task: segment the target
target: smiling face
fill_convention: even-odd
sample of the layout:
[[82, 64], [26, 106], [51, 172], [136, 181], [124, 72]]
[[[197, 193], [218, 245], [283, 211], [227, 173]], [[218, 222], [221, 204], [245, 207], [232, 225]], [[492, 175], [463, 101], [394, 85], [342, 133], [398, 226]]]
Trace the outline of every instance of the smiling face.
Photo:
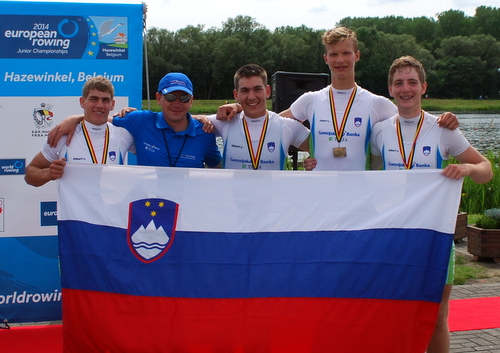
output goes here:
[[355, 42], [350, 37], [338, 43], [325, 44], [325, 51], [324, 58], [325, 62], [329, 67], [332, 77], [332, 83], [336, 89], [348, 89], [353, 87], [355, 82], [355, 64], [360, 58], [360, 54], [359, 50], [355, 49]]
[[426, 92], [427, 84], [426, 82], [422, 82], [417, 71], [414, 67], [407, 66], [405, 67], [401, 67], [394, 71], [392, 81], [389, 85], [389, 93], [396, 101], [398, 107], [399, 115], [404, 118], [413, 118], [419, 115], [421, 111], [421, 97]]
[[96, 89], [91, 89], [86, 97], [80, 97], [80, 104], [84, 111], [84, 119], [89, 122], [95, 125], [100, 125], [105, 124], [108, 120], [109, 113], [114, 109], [115, 102], [110, 92], [103, 92]]
[[159, 92], [156, 93], [157, 102], [161, 107], [164, 118], [170, 127], [176, 131], [184, 131], [187, 127], [189, 125], [189, 121], [187, 117], [188, 112], [191, 108], [192, 104], [194, 98], [191, 96], [190, 100], [185, 103], [181, 102], [179, 98], [181, 96], [186, 95], [186, 92], [178, 90], [178, 91], [170, 92], [178, 97], [174, 102], [169, 102], [165, 99], [164, 95]]
[[266, 84], [260, 76], [253, 76], [249, 77], [241, 77], [238, 82], [238, 88], [233, 91], [233, 94], [236, 101], [240, 103], [244, 112], [245, 116], [252, 119], [264, 116], [267, 112], [266, 101], [270, 96], [270, 86]]

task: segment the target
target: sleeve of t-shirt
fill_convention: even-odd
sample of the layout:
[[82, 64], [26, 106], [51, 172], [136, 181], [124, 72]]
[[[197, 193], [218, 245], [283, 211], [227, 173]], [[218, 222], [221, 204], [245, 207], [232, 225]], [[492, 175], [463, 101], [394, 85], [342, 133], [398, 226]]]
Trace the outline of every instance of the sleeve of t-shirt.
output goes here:
[[217, 120], [216, 115], [217, 114], [207, 115], [207, 119], [213, 124], [216, 131], [215, 132], [216, 136], [222, 137], [224, 140], [225, 136], [223, 134], [224, 127], [227, 126], [228, 122], [227, 121]]
[[291, 112], [294, 118], [302, 122], [308, 120], [312, 117], [313, 109], [313, 92], [308, 92], [301, 95], [290, 107]]
[[135, 148], [134, 137], [124, 128], [120, 128], [119, 130], [120, 140], [120, 144], [123, 151], [129, 151], [133, 153], [137, 152], [136, 151]]
[[377, 122], [373, 127], [370, 137], [370, 147], [372, 155], [381, 156], [381, 151], [383, 143], [382, 124], [383, 126], [382, 122]]
[[293, 119], [284, 118], [284, 133], [288, 134], [289, 140], [291, 145], [298, 147], [306, 140], [310, 133], [310, 130], [306, 128], [303, 124]]
[[470, 144], [460, 129], [450, 130], [451, 129], [442, 128], [443, 130], [441, 136], [441, 147], [443, 151], [446, 151], [447, 155], [442, 157], [457, 156], [464, 152], [470, 145]]
[[379, 122], [387, 119], [392, 117], [398, 113], [396, 105], [390, 100], [385, 97], [381, 96], [375, 96], [373, 104], [372, 121], [372, 126]]
[[51, 162], [60, 158], [64, 157], [63, 152], [65, 149], [67, 137], [67, 135], [63, 135], [58, 142], [56, 146], [57, 147], [52, 147], [47, 143], [45, 143], [42, 147], [41, 152], [47, 161]]

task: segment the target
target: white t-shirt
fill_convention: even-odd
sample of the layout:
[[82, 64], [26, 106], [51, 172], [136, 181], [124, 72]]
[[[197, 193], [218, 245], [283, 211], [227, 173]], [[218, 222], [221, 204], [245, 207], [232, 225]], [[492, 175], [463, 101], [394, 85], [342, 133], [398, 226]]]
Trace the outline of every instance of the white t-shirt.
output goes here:
[[[230, 122], [217, 120], [214, 114], [208, 117], [216, 129], [218, 135], [224, 140], [223, 162], [224, 168], [231, 169], [253, 169], [251, 156], [243, 126], [243, 118], [247, 123], [248, 129], [254, 154], [255, 157], [259, 148], [260, 139], [265, 120], [265, 116], [256, 119], [252, 119], [245, 117], [243, 112], [236, 115]], [[266, 133], [262, 148], [258, 169], [273, 170], [283, 170], [285, 165], [288, 153], [288, 149], [291, 145], [298, 147], [306, 140], [309, 135], [309, 130], [296, 120], [282, 117], [276, 113], [268, 111], [269, 120]]]
[[[82, 120], [86, 127], [97, 159], [100, 165], [102, 160], [105, 142], [106, 125], [109, 127], [109, 141], [106, 159], [106, 164], [124, 164], [125, 155], [128, 150], [133, 151], [134, 143], [133, 137], [126, 129], [115, 126], [109, 122], [102, 125], [94, 125]], [[69, 146], [66, 146], [66, 140], [67, 136], [63, 136], [58, 142], [56, 147], [52, 148], [49, 144], [44, 144], [41, 151], [44, 157], [50, 162], [65, 156], [67, 162], [76, 163], [93, 163], [90, 150], [85, 139], [81, 123], [78, 124]]]
[[[333, 94], [338, 126], [340, 126], [353, 89], [345, 90], [336, 90], [330, 85], [319, 91], [305, 93], [292, 104], [290, 109], [294, 117], [301, 122], [307, 120], [311, 123], [312, 153], [317, 162], [316, 170], [322, 171], [329, 170], [365, 170], [368, 152], [368, 146], [371, 130], [374, 124], [389, 118], [397, 113], [397, 108], [389, 99], [374, 94], [358, 86], [356, 95], [349, 113], [341, 141], [337, 142], [329, 97], [330, 89], [333, 89]], [[345, 148], [345, 157], [334, 157], [334, 148]]]
[[[470, 145], [466, 138], [459, 129], [451, 130], [437, 126], [437, 117], [425, 112], [421, 129], [418, 136], [414, 151], [413, 162], [413, 168], [434, 169], [439, 169], [443, 167], [443, 161], [449, 159], [449, 156], [457, 156], [464, 152]], [[408, 163], [414, 140], [420, 115], [414, 118], [408, 119], [399, 118], [399, 120], [397, 115], [389, 119], [374, 126], [371, 138], [371, 151], [373, 155], [382, 156], [383, 162], [383, 169], [405, 169], [405, 164], [401, 155], [397, 133], [397, 120], [401, 121], [401, 132], [404, 143], [405, 157]]]

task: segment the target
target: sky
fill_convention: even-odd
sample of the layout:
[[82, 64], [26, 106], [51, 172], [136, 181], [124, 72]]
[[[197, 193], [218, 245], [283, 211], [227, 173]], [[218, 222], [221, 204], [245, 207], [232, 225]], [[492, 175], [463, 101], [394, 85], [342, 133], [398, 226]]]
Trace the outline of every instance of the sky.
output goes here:
[[[430, 18], [436, 18], [436, 14], [450, 9], [463, 11], [467, 16], [474, 16], [476, 7], [481, 6], [499, 7], [498, 0], [365, 0], [238, 0], [234, 1], [222, 0], [144, 0], [148, 9], [146, 22], [147, 28], [155, 27], [175, 31], [190, 26], [204, 25], [205, 30], [212, 27], [221, 28], [224, 22], [239, 15], [252, 17], [256, 22], [264, 26], [271, 31], [278, 27], [286, 26], [297, 27], [303, 25], [307, 27], [320, 30], [333, 28], [338, 21], [346, 17], [369, 17], [402, 16], [407, 18], [424, 16]], [[104, 2], [141, 3], [137, 0], [99, 0]], [[96, 2], [96, 0], [69, 0], [73, 2]]]

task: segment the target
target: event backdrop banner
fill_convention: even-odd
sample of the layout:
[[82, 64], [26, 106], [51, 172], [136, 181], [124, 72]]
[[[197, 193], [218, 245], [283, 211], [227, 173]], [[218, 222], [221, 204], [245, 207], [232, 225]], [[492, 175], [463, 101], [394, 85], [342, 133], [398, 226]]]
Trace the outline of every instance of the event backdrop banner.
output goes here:
[[59, 184], [59, 244], [62, 275], [64, 352], [330, 352], [424, 352], [434, 329], [447, 271], [462, 183], [445, 177], [439, 170], [345, 172], [257, 171], [88, 165], [71, 164]]
[[84, 82], [91, 77], [101, 75], [113, 82], [115, 89], [116, 111], [127, 105], [141, 107], [142, 77], [143, 3], [76, 3], [32, 1], [0, 1], [0, 135], [0, 259], [0, 321], [6, 319], [11, 322], [56, 320], [61, 318], [61, 294], [57, 252], [57, 197], [56, 182], [37, 188], [27, 185], [24, 180], [25, 168], [46, 141], [48, 132], [59, 122], [69, 115], [82, 113], [79, 100]]

